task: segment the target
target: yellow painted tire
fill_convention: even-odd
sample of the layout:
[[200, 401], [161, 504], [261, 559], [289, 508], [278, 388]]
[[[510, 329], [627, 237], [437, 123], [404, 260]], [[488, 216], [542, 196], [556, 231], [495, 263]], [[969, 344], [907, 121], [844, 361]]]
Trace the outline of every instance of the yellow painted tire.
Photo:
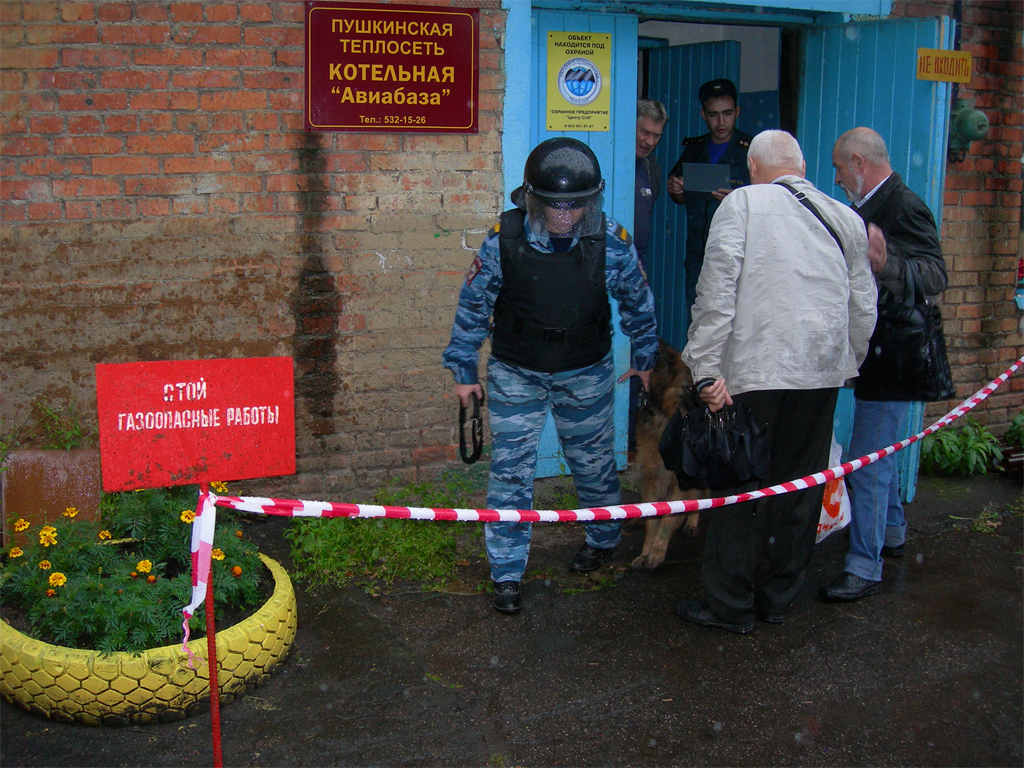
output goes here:
[[[30, 638], [0, 620], [0, 692], [4, 699], [46, 719], [92, 725], [125, 725], [177, 721], [209, 709], [209, 672], [206, 637], [188, 642], [196, 658], [192, 669], [180, 644], [147, 650], [138, 655], [121, 652], [104, 657], [97, 651], [59, 647]], [[222, 704], [232, 701], [266, 681], [277, 664], [287, 656], [295, 637], [297, 622], [295, 593], [287, 573], [275, 560], [259, 555], [274, 577], [274, 592], [264, 605], [243, 621], [216, 633], [219, 697]]]

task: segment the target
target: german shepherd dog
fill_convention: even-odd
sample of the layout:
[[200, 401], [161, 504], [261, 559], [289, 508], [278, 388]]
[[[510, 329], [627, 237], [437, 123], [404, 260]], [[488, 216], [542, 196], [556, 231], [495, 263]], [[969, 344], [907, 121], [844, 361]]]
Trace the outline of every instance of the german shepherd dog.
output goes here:
[[[662, 340], [657, 361], [650, 378], [649, 389], [646, 393], [641, 392], [639, 404], [634, 418], [636, 445], [636, 461], [640, 476], [640, 490], [643, 502], [666, 501], [703, 498], [707, 495], [700, 489], [680, 490], [675, 474], [665, 468], [658, 446], [664, 429], [677, 408], [682, 408], [684, 415], [691, 406], [692, 376], [677, 350]], [[685, 515], [679, 514], [649, 518], [646, 522], [645, 537], [641, 553], [632, 563], [633, 569], [654, 569], [663, 563], [670, 539], [679, 526], [685, 523], [684, 534], [692, 537], [698, 534], [699, 513], [695, 512]]]

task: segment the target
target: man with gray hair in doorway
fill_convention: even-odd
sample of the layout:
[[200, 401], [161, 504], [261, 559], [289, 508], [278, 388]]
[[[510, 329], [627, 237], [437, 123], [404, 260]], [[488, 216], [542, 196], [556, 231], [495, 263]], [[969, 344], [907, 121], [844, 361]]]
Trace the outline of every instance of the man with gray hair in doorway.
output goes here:
[[[714, 413], [738, 401], [749, 409], [753, 421], [768, 432], [772, 453], [765, 488], [827, 469], [838, 389], [855, 374], [865, 356], [876, 315], [876, 290], [868, 260], [869, 240], [863, 221], [851, 210], [822, 193], [804, 178], [806, 167], [797, 139], [782, 130], [760, 132], [751, 142], [747, 159], [752, 185], [736, 189], [723, 200], [712, 221], [683, 359], [692, 372], [696, 396]], [[820, 485], [795, 492], [719, 508], [710, 516], [702, 562], [703, 600], [677, 602], [675, 611], [686, 622], [743, 634], [755, 629], [755, 618], [779, 624], [802, 589], [815, 543], [824, 489]]]
[[[872, 252], [871, 267], [878, 286], [878, 324], [855, 387], [855, 411], [848, 456], [858, 458], [897, 442], [912, 400], [917, 399], [896, 372], [878, 359], [881, 335], [903, 304], [905, 291], [912, 291], [917, 276], [929, 301], [934, 301], [947, 285], [947, 273], [934, 218], [924, 201], [904, 184], [899, 174], [892, 171], [884, 138], [870, 128], [856, 127], [842, 134], [834, 145], [832, 157], [836, 181], [873, 234], [882, 233], [885, 247]], [[890, 455], [847, 476], [851, 502], [850, 546], [843, 572], [818, 592], [824, 600], [851, 602], [880, 592], [883, 557], [898, 558], [904, 554], [907, 527], [900, 497], [896, 455]], [[915, 350], [900, 348], [895, 357], [909, 360]]]
[[637, 102], [636, 149], [634, 231], [633, 241], [642, 266], [647, 267], [645, 259], [651, 228], [651, 218], [654, 206], [661, 189], [661, 168], [653, 154], [661, 139], [668, 117], [667, 111], [661, 102], [654, 100], [641, 98]]

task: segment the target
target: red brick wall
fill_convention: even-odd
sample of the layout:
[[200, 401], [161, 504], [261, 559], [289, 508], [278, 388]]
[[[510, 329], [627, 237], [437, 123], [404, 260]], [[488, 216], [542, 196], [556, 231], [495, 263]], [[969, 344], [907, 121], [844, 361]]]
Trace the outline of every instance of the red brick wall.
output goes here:
[[0, 431], [23, 419], [36, 394], [76, 398], [95, 425], [94, 365], [101, 362], [279, 355], [296, 358], [298, 476], [281, 482], [282, 489], [319, 498], [369, 494], [388, 476], [412, 477], [453, 458], [455, 415], [448, 372], [439, 366], [464, 269], [501, 207], [500, 128], [503, 81], [499, 43], [505, 20], [496, 0], [483, 0], [480, 15], [480, 131], [474, 135], [307, 133], [303, 132], [303, 4], [299, 0], [198, 2], [4, 0], [0, 5], [2, 143], [0, 213], [3, 410]]
[[[986, 114], [991, 125], [985, 140], [974, 142], [964, 161], [947, 163], [943, 213], [942, 244], [950, 274], [949, 287], [943, 297], [945, 326], [958, 397], [965, 398], [1007, 368], [1008, 364], [1023, 354], [1019, 311], [1013, 301], [1017, 260], [1021, 250], [1022, 196], [1022, 154], [1024, 150], [1024, 59], [1022, 55], [1022, 26], [1024, 6], [1019, 0], [964, 0], [961, 13], [960, 48], [973, 55], [974, 73], [969, 84], [959, 86], [957, 97]], [[1024, 377], [1019, 373], [972, 413], [999, 435], [1024, 406]], [[958, 5], [952, 1], [918, 2], [896, 0], [892, 15], [914, 17], [946, 15], [955, 18]], [[941, 415], [946, 409], [934, 404], [928, 414]]]
[[[94, 365], [99, 362], [278, 355], [296, 358], [298, 475], [277, 484], [260, 481], [259, 492], [334, 498], [367, 496], [387, 477], [411, 478], [453, 459], [455, 412], [449, 373], [439, 366], [464, 269], [503, 205], [501, 163], [504, 15], [497, 0], [441, 0], [438, 5], [480, 5], [480, 133], [473, 135], [306, 133], [302, 130], [303, 5], [299, 0], [205, 2], [6, 0], [0, 3], [0, 293], [4, 322], [0, 341], [1, 431], [24, 418], [35, 395], [77, 398], [94, 424]], [[961, 43], [975, 55], [976, 77], [959, 94], [987, 112], [993, 125], [987, 141], [975, 143], [966, 162], [949, 164], [943, 242], [952, 277], [943, 308], [959, 395], [975, 391], [1023, 351], [1012, 299], [1013, 260], [1020, 244], [1021, 70], [1020, 2], [965, 0]], [[1024, 378], [1017, 376], [976, 413], [999, 433], [1021, 406]], [[896, 2], [896, 15], [951, 14], [953, 2]]]

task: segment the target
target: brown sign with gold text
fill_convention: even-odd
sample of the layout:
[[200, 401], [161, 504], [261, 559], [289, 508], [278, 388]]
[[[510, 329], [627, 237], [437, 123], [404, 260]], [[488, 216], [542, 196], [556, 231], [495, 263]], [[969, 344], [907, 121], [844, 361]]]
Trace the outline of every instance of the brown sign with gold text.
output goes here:
[[479, 10], [401, 5], [379, 5], [319, 0], [305, 0], [305, 130], [310, 131], [340, 131], [474, 133], [478, 131], [479, 53]]

